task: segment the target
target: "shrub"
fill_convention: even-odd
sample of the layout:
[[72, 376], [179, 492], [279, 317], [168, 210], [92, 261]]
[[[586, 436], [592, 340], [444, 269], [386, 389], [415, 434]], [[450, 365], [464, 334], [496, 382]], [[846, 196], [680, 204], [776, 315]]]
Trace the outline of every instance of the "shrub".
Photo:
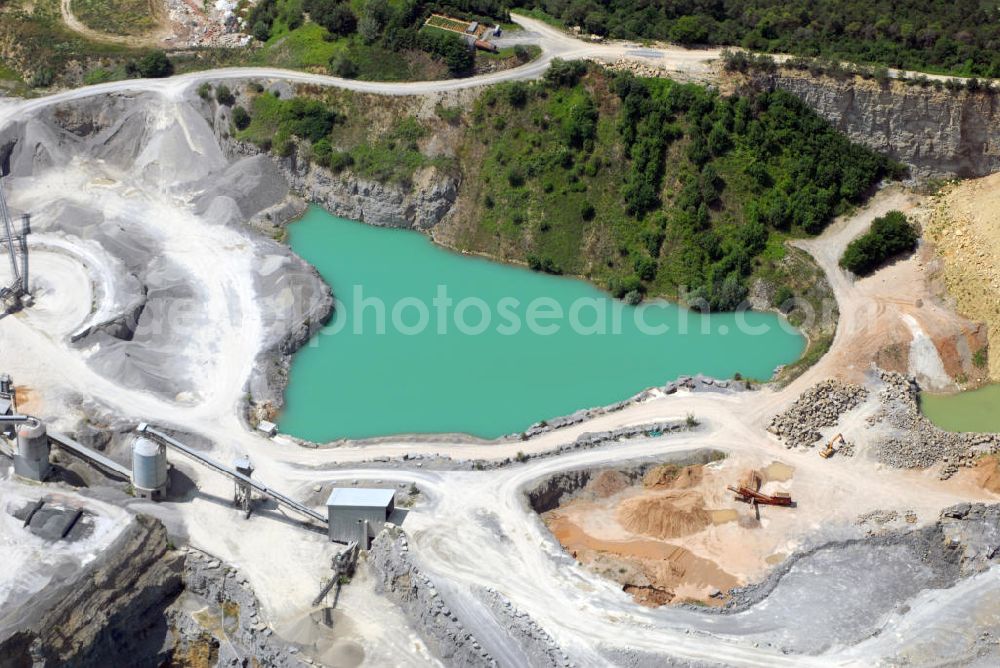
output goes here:
[[350, 58], [345, 55], [336, 55], [331, 61], [331, 70], [336, 76], [347, 79], [352, 79], [357, 77], [359, 72], [357, 65]]
[[524, 169], [519, 165], [515, 165], [508, 170], [507, 179], [510, 186], [517, 188], [523, 186], [525, 183], [526, 177]]
[[562, 269], [549, 257], [541, 257], [534, 254], [529, 254], [527, 260], [529, 267], [533, 270], [555, 275], [562, 274]]
[[198, 86], [197, 91], [198, 96], [202, 99], [207, 101], [210, 99], [212, 91], [212, 86], [207, 82], [203, 82]]
[[919, 235], [914, 225], [908, 221], [905, 215], [898, 211], [891, 211], [884, 216], [875, 219], [869, 231], [849, 244], [840, 260], [840, 266], [858, 275], [866, 275], [871, 273], [891, 258], [912, 251], [916, 248]]
[[706, 22], [702, 17], [691, 15], [678, 18], [671, 29], [669, 35], [671, 40], [685, 45], [706, 43], [708, 36], [708, 26]]
[[343, 151], [332, 151], [330, 156], [329, 167], [333, 172], [340, 172], [354, 165], [354, 158], [349, 152]]
[[779, 309], [783, 312], [787, 313], [788, 302], [794, 298], [794, 294], [788, 286], [783, 285], [777, 289], [772, 297], [771, 302], [772, 306]]
[[309, 14], [312, 21], [325, 28], [334, 37], [348, 36], [357, 30], [357, 18], [346, 3], [342, 3], [337, 0], [306, 0], [303, 7]]
[[509, 84], [506, 90], [506, 96], [509, 103], [516, 108], [522, 108], [528, 100], [529, 96], [529, 89], [527, 84], [520, 81]]
[[237, 130], [244, 130], [250, 125], [251, 119], [250, 115], [244, 107], [240, 106], [236, 106], [232, 112], [232, 121]]
[[259, 41], [266, 42], [270, 36], [270, 25], [262, 21], [258, 21], [253, 24], [252, 33], [253, 37]]
[[218, 103], [224, 106], [233, 106], [236, 101], [235, 95], [232, 92], [225, 84], [221, 84], [216, 88], [215, 97]]
[[981, 369], [985, 368], [987, 365], [987, 355], [986, 348], [981, 348], [974, 353], [972, 357], [972, 362], [975, 367]]
[[28, 85], [32, 88], [45, 88], [52, 85], [54, 78], [54, 72], [49, 68], [42, 68], [35, 71], [28, 81]]
[[549, 83], [561, 87], [571, 87], [576, 85], [581, 77], [586, 73], [587, 66], [585, 62], [581, 61], [567, 61], [557, 58], [552, 61], [548, 70], [545, 75], [545, 80]]
[[173, 66], [166, 54], [162, 51], [154, 51], [144, 56], [137, 61], [131, 61], [126, 64], [126, 72], [129, 77], [156, 78], [161, 78], [169, 76], [173, 73]]

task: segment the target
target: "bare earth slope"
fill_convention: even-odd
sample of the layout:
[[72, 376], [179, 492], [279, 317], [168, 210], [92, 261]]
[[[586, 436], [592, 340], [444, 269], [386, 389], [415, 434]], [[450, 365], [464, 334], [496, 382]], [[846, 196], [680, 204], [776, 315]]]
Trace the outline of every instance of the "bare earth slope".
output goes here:
[[970, 319], [987, 322], [990, 348], [989, 375], [991, 380], [1000, 381], [1000, 172], [980, 179], [966, 181], [950, 187], [938, 198], [935, 210], [926, 231], [927, 236], [935, 243], [944, 259], [943, 277], [950, 296], [955, 300], [958, 311]]

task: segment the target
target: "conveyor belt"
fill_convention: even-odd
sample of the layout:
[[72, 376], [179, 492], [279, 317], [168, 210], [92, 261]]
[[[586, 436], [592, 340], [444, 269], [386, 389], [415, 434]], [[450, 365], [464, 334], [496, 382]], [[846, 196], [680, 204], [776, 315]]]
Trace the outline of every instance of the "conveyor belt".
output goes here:
[[249, 486], [261, 494], [297, 512], [321, 523], [326, 526], [329, 520], [321, 514], [299, 503], [255, 480], [229, 467], [219, 463], [171, 437], [150, 427], [144, 423], [139, 425], [137, 431], [151, 436], [163, 443], [175, 449], [224, 475], [228, 476]]
[[60, 432], [48, 431], [48, 438], [64, 450], [80, 457], [108, 473], [131, 482], [131, 470], [100, 453], [79, 443]]

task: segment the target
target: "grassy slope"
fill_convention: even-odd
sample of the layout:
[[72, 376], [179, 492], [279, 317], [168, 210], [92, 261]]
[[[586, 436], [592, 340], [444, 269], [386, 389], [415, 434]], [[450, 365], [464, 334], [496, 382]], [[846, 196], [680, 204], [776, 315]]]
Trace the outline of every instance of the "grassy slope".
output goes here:
[[[427, 125], [407, 113], [407, 99], [379, 98], [377, 108], [369, 98], [337, 90], [315, 91], [327, 109], [336, 110], [336, 118], [325, 137], [335, 153], [350, 158], [346, 165], [357, 175], [383, 182], [406, 183], [418, 169], [431, 166], [444, 170], [455, 169], [454, 161], [443, 157], [429, 157], [420, 150], [419, 143], [430, 134]], [[251, 116], [251, 125], [236, 133], [236, 138], [281, 152], [289, 141], [309, 145], [296, 137], [294, 103], [265, 92], [246, 91], [249, 100], [243, 101]]]
[[126, 36], [141, 35], [149, 31], [157, 25], [157, 20], [153, 13], [157, 8], [157, 2], [149, 0], [72, 0], [71, 8], [74, 15], [87, 27], [109, 34]]

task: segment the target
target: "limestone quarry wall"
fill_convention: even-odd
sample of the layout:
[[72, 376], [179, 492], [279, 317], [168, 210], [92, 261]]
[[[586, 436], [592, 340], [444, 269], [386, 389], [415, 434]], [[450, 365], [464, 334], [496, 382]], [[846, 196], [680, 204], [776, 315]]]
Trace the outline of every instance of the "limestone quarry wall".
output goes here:
[[1000, 96], [986, 92], [952, 91], [893, 82], [884, 85], [857, 77], [843, 80], [824, 76], [814, 77], [807, 72], [782, 70], [775, 73], [756, 73], [726, 82], [738, 89], [767, 90], [782, 89], [795, 95], [851, 139], [911, 166], [913, 175], [920, 178], [984, 176], [1000, 169]]
[[20, 630], [0, 642], [0, 666], [54, 666], [58, 665], [91, 666], [126, 665], [134, 656], [156, 657], [166, 636], [166, 626], [163, 611], [182, 588], [182, 558], [168, 549], [167, 532], [159, 521], [139, 515], [108, 550], [82, 574], [55, 591], [46, 594], [53, 605], [24, 622]]

